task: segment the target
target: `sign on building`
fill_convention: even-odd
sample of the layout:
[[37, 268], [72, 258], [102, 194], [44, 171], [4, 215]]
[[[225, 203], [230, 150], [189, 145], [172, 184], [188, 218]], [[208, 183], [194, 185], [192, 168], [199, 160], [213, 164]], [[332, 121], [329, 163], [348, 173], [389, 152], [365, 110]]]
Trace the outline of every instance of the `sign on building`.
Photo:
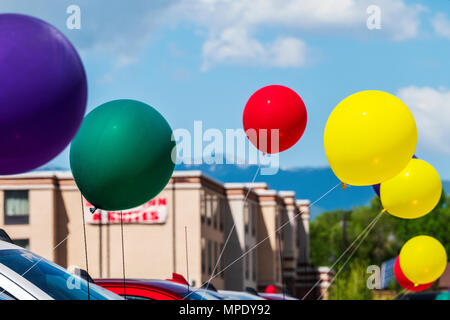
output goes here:
[[396, 258], [394, 258], [383, 263], [381, 267], [381, 289], [386, 289], [389, 285], [391, 283], [396, 280], [395, 279], [394, 270], [394, 266]]
[[136, 208], [122, 211], [109, 211], [97, 210], [92, 214], [90, 209], [94, 209], [94, 206], [89, 203], [85, 198], [84, 201], [84, 211], [87, 223], [94, 224], [117, 224], [121, 222], [121, 215], [124, 223], [133, 224], [162, 224], [166, 222], [168, 213], [167, 206], [167, 198], [156, 198]]

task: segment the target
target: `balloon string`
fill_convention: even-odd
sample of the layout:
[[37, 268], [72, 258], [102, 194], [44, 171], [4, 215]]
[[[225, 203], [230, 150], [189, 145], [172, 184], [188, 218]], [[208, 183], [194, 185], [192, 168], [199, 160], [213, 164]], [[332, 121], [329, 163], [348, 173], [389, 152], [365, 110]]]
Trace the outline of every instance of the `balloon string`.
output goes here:
[[[332, 287], [331, 286], [337, 278], [339, 274], [340, 274], [356, 252], [369, 234], [370, 232], [375, 226], [382, 216], [384, 212], [382, 211], [375, 217], [369, 225], [360, 235], [364, 235], [363, 236], [359, 242], [350, 254], [350, 255], [341, 267], [337, 272], [330, 283], [329, 283], [328, 287]], [[323, 293], [322, 293], [317, 300], [321, 299], [323, 295]]]
[[120, 211], [120, 219], [121, 237], [122, 255], [122, 265], [123, 279], [124, 297], [126, 299], [127, 299], [126, 292], [126, 282], [125, 263], [125, 259], [124, 244], [124, 240], [123, 221], [123, 213], [124, 212]]
[[[88, 252], [88, 249], [86, 232], [85, 217], [84, 209], [84, 205], [83, 196], [81, 191], [80, 189], [81, 207], [82, 219], [83, 227], [84, 241], [85, 257], [86, 271], [89, 276]], [[88, 300], [90, 300], [90, 283], [88, 279], [86, 279], [87, 285]]]
[[[332, 265], [329, 269], [333, 269], [340, 261], [351, 248], [355, 245], [368, 229], [372, 227], [378, 220], [376, 219], [384, 212], [382, 212], [376, 216], [366, 227], [344, 251]], [[302, 300], [303, 300], [319, 285], [322, 280], [320, 278], [309, 291], [303, 296]]]
[[397, 300], [400, 296], [404, 295], [407, 290], [408, 289], [404, 289], [402, 290], [393, 298], [390, 300]]
[[[270, 234], [256, 244], [251, 248], [245, 252], [240, 256], [232, 262], [229, 264], [213, 277], [211, 277], [209, 281], [210, 281], [214, 278], [223, 273], [227, 270], [233, 265], [239, 261], [254, 250], [260, 245], [271, 237], [272, 237], [282, 230], [285, 227], [291, 223], [291, 222], [296, 220], [299, 216], [305, 212], [306, 211], [300, 210], [297, 214], [290, 218], [283, 224], [279, 227], [271, 234]], [[330, 193], [341, 185], [341, 183], [338, 183], [313, 202], [310, 204], [310, 208], [316, 204], [324, 198]], [[200, 289], [195, 289], [197, 290], [190, 292], [192, 293], [196, 292]], [[206, 281], [202, 286], [207, 283]]]

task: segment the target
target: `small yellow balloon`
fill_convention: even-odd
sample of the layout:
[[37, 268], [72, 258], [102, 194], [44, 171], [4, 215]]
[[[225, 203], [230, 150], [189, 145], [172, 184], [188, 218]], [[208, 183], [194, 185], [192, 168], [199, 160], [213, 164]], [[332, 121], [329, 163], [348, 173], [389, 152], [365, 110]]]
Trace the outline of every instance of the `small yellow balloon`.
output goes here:
[[417, 143], [417, 127], [412, 114], [406, 105], [398, 98], [388, 93], [380, 91], [363, 91], [350, 96], [341, 102], [330, 115], [324, 133], [324, 147], [330, 165], [336, 176], [344, 183], [359, 186], [379, 184], [393, 177], [404, 169], [414, 154]]
[[447, 264], [447, 255], [444, 247], [439, 241], [432, 237], [421, 235], [413, 238], [406, 242], [401, 251], [399, 257], [400, 268], [408, 279], [416, 285], [431, 283], [437, 280], [445, 271]]
[[430, 164], [422, 160], [416, 159], [412, 159], [409, 163], [406, 168], [401, 171], [397, 176], [381, 184], [380, 191], [381, 201], [383, 206], [391, 215], [405, 219], [416, 219], [424, 216], [433, 210], [440, 200], [442, 193], [442, 183], [438, 173]]

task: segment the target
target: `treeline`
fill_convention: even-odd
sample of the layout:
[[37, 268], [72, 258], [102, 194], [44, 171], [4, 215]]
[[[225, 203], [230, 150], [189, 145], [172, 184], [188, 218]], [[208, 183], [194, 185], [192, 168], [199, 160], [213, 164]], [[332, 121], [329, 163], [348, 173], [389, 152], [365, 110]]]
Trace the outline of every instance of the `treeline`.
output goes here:
[[[372, 294], [366, 287], [367, 274], [365, 269], [370, 265], [378, 265], [397, 256], [404, 243], [414, 236], [427, 235], [437, 238], [445, 247], [449, 255], [450, 251], [450, 197], [443, 192], [439, 203], [433, 211], [423, 218], [412, 220], [400, 219], [384, 213], [363, 242], [352, 258], [342, 271], [336, 280], [331, 291], [331, 297], [343, 299], [369, 299]], [[338, 210], [324, 213], [311, 222], [310, 226], [311, 248], [311, 258], [313, 266], [331, 266], [370, 223], [383, 209], [377, 196], [371, 201], [370, 205], [357, 207], [350, 211]], [[342, 266], [348, 254], [333, 268], [335, 272]]]

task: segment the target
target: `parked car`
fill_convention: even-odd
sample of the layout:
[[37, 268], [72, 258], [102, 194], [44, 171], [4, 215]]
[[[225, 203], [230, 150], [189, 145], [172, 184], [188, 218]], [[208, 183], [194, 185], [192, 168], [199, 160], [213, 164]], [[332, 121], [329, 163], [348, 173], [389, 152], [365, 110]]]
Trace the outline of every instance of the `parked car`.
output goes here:
[[436, 296], [435, 300], [450, 300], [450, 291], [443, 291], [445, 292], [441, 292]]
[[397, 300], [448, 300], [450, 299], [450, 295], [448, 292], [432, 291], [425, 291], [427, 292], [423, 292], [411, 293], [405, 294], [398, 297]]
[[89, 299], [96, 300], [123, 300], [123, 298], [94, 284], [89, 284], [89, 295], [87, 282], [80, 278], [70, 273], [65, 269], [29, 251], [5, 241], [0, 241], [0, 299], [25, 300], [85, 300]]
[[281, 293], [259, 293], [259, 295], [267, 300], [300, 300], [296, 298], [286, 294], [284, 295]]
[[14, 297], [10, 296], [8, 293], [3, 290], [5, 289], [0, 288], [0, 301], [7, 300], [15, 300]]
[[224, 290], [220, 290], [217, 292], [227, 300], [266, 300], [266, 299], [260, 296], [252, 294], [247, 292], [233, 291]]
[[96, 284], [117, 294], [124, 297], [129, 300], [224, 300], [221, 296], [207, 290], [190, 287], [188, 285], [169, 280], [152, 280], [130, 279], [126, 279], [124, 284], [124, 279], [94, 279]]

